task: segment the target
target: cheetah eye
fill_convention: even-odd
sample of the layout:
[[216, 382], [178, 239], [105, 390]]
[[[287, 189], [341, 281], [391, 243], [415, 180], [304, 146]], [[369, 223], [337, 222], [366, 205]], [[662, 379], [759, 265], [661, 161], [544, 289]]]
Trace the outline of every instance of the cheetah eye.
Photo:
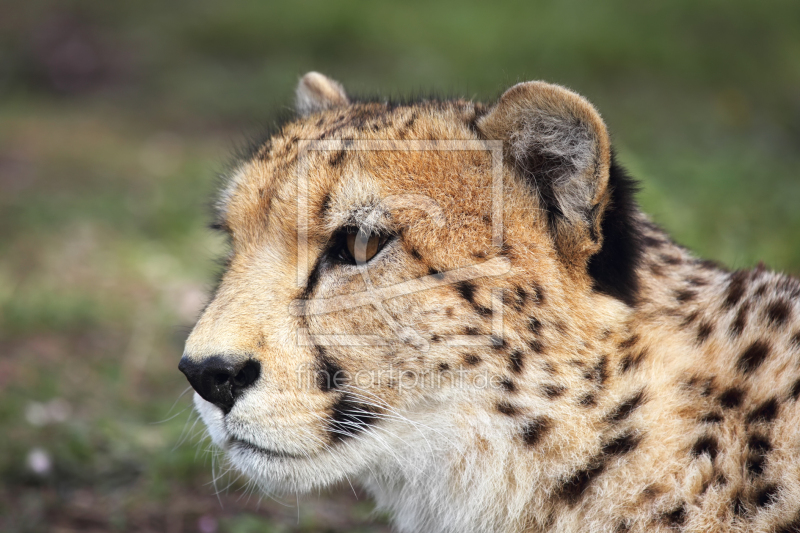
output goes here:
[[385, 245], [390, 239], [390, 235], [372, 234], [356, 228], [346, 228], [342, 233], [339, 239], [340, 244], [337, 251], [336, 257], [339, 261], [353, 265], [369, 262]]

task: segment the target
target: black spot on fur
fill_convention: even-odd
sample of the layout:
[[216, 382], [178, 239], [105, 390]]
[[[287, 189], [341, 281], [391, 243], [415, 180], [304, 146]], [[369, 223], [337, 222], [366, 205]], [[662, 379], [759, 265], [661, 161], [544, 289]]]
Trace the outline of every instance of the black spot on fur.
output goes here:
[[768, 484], [756, 492], [753, 497], [753, 501], [757, 507], [765, 507], [774, 503], [777, 501], [780, 490], [776, 484]]
[[615, 527], [614, 532], [617, 533], [625, 533], [629, 532], [631, 527], [627, 521], [625, 520], [621, 520]]
[[475, 286], [472, 282], [468, 281], [461, 281], [453, 285], [457, 293], [471, 304], [474, 304], [474, 298], [476, 290]]
[[707, 413], [700, 418], [700, 422], [703, 423], [715, 424], [722, 423], [724, 419], [723, 415], [719, 413]]
[[505, 378], [501, 379], [500, 384], [504, 389], [507, 392], [516, 392], [516, 387], [514, 383], [508, 378]]
[[691, 285], [697, 287], [708, 285], [708, 281], [704, 279], [699, 277], [694, 276], [692, 277], [687, 278], [687, 282]]
[[599, 385], [603, 385], [608, 377], [608, 358], [606, 355], [602, 355], [595, 366], [591, 370], [584, 373], [584, 378], [595, 382]]
[[620, 366], [620, 372], [625, 373], [629, 371], [637, 368], [647, 356], [647, 349], [642, 349], [628, 354], [627, 354], [621, 359]]
[[795, 349], [800, 349], [800, 331], [798, 331], [792, 336], [791, 341]]
[[468, 366], [475, 366], [481, 362], [481, 358], [476, 355], [472, 353], [468, 353], [463, 355], [463, 359], [464, 363]]
[[596, 458], [585, 468], [577, 471], [563, 481], [558, 490], [558, 494], [559, 498], [564, 500], [571, 505], [575, 505], [579, 501], [593, 481], [602, 474], [606, 467], [605, 461], [601, 458]]
[[730, 409], [739, 407], [742, 403], [745, 394], [743, 390], [733, 386], [722, 393], [719, 398], [720, 403], [723, 408]]
[[362, 404], [356, 401], [353, 397], [344, 392], [332, 407], [332, 412], [329, 424], [329, 431], [332, 433], [331, 438], [334, 442], [343, 440], [347, 438], [352, 437], [364, 431], [374, 424], [378, 418], [377, 414], [373, 406]]
[[747, 423], [763, 422], [771, 422], [776, 418], [779, 410], [779, 404], [776, 398], [772, 398], [762, 403], [747, 415], [746, 420]]
[[790, 390], [790, 395], [793, 400], [797, 400], [800, 395], [800, 379], [797, 379], [793, 384]]
[[728, 287], [723, 307], [729, 309], [736, 305], [743, 297], [746, 289], [746, 285], [750, 274], [744, 270], [739, 270], [730, 274]]
[[645, 395], [643, 390], [641, 390], [615, 407], [606, 417], [607, 421], [616, 423], [626, 419], [638, 408], [645, 402]]
[[682, 328], [683, 327], [687, 327], [694, 323], [700, 315], [699, 311], [694, 311], [687, 315], [681, 323]]
[[345, 382], [345, 376], [341, 368], [327, 353], [323, 346], [315, 346], [316, 356], [316, 382], [319, 389], [323, 392], [327, 392], [340, 388]]
[[752, 343], [740, 356], [737, 363], [737, 367], [742, 373], [749, 374], [759, 368], [770, 354], [770, 347], [764, 340], [759, 340]]
[[465, 335], [479, 335], [480, 333], [478, 329], [474, 327], [469, 326], [465, 328]]
[[407, 136], [414, 124], [418, 116], [416, 112], [414, 112], [401, 127], [398, 131], [398, 138], [402, 140]]
[[681, 265], [683, 261], [681, 257], [677, 256], [673, 256], [666, 254], [662, 254], [658, 256], [660, 260], [664, 263], [673, 266]]
[[442, 340], [440, 335], [434, 334], [431, 337], [431, 342], [436, 343], [440, 342]]
[[338, 167], [342, 163], [344, 159], [346, 154], [346, 150], [339, 150], [330, 158], [329, 163], [333, 168]]
[[772, 450], [772, 446], [768, 439], [762, 436], [758, 435], [751, 435], [748, 440], [748, 447], [750, 450], [760, 454], [765, 454]]
[[440, 362], [437, 366], [437, 367], [440, 372], [444, 372], [449, 370], [450, 368], [449, 364], [445, 362]]
[[774, 326], [779, 327], [783, 326], [788, 321], [791, 316], [792, 310], [790, 303], [786, 300], [776, 300], [766, 307], [766, 313], [769, 323]]
[[539, 335], [541, 330], [542, 324], [536, 317], [530, 317], [528, 324], [528, 328], [534, 335]]
[[635, 345], [639, 340], [639, 334], [635, 334], [622, 342], [621, 342], [619, 346], [621, 351], [629, 349]]
[[610, 201], [603, 215], [601, 226], [603, 241], [601, 250], [589, 259], [588, 271], [593, 280], [594, 289], [622, 301], [630, 306], [635, 306], [638, 298], [639, 280], [637, 271], [641, 261], [643, 248], [641, 232], [635, 221], [637, 206], [635, 200], [637, 185], [626, 173], [612, 153], [610, 172], [608, 186]]
[[567, 391], [566, 387], [560, 385], [554, 384], [547, 384], [543, 385], [541, 389], [543, 394], [549, 399], [555, 399], [563, 395]]
[[603, 445], [601, 452], [606, 455], [617, 456], [628, 454], [635, 450], [641, 442], [642, 438], [640, 435], [632, 432], [627, 432], [616, 437]]
[[417, 249], [413, 247], [411, 247], [408, 252], [412, 257], [413, 258], [418, 261], [422, 260], [422, 256], [421, 255]]
[[512, 350], [509, 355], [509, 365], [512, 372], [516, 374], [520, 374], [522, 372], [524, 363], [523, 357], [523, 353], [519, 350]]
[[732, 323], [730, 329], [730, 334], [734, 339], [738, 337], [744, 330], [746, 326], [747, 322], [747, 317], [750, 307], [749, 302], [744, 302], [740, 307], [733, 322]]
[[491, 316], [492, 314], [492, 310], [486, 307], [476, 304], [474, 304], [473, 307], [476, 312], [481, 316], [485, 318]]
[[751, 476], [756, 477], [760, 476], [763, 472], [766, 460], [765, 456], [752, 454], [747, 457], [745, 464], [745, 467]]
[[675, 298], [678, 302], [683, 303], [689, 302], [696, 298], [697, 294], [696, 292], [690, 289], [682, 289], [675, 292]]
[[578, 404], [584, 407], [592, 407], [597, 404], [596, 397], [595, 393], [587, 393], [579, 399]]
[[470, 304], [477, 313], [484, 317], [491, 316], [492, 312], [491, 309], [485, 307], [479, 304], [475, 301], [475, 294], [477, 290], [476, 286], [472, 282], [466, 281], [462, 281], [455, 284], [455, 288], [456, 292]]
[[548, 418], [544, 417], [536, 417], [527, 422], [522, 428], [522, 437], [525, 444], [532, 447], [537, 445], [550, 429], [552, 424]]
[[714, 327], [711, 322], [702, 322], [699, 327], [696, 337], [697, 344], [702, 344], [706, 341], [713, 331]]
[[692, 447], [691, 453], [694, 457], [698, 457], [701, 455], [707, 455], [712, 461], [717, 457], [719, 450], [719, 445], [717, 440], [712, 436], [706, 435], [699, 438]]
[[503, 401], [498, 403], [496, 407], [498, 411], [502, 414], [508, 416], [516, 416], [519, 412], [518, 408], [507, 402]]
[[680, 506], [673, 510], [663, 514], [662, 517], [665, 522], [671, 526], [676, 527], [680, 527], [684, 525], [686, 521], [687, 515], [685, 504], [681, 504]]
[[536, 304], [540, 305], [544, 304], [546, 299], [545, 292], [544, 288], [534, 283], [530, 288], [533, 292], [532, 298]]
[[544, 351], [544, 345], [537, 339], [533, 339], [529, 341], [528, 340], [528, 344], [532, 351], [533, 351], [538, 354], [542, 354]]
[[516, 285], [515, 290], [516, 300], [517, 304], [515, 307], [517, 311], [522, 311], [528, 299], [528, 294], [523, 287], [517, 286]]

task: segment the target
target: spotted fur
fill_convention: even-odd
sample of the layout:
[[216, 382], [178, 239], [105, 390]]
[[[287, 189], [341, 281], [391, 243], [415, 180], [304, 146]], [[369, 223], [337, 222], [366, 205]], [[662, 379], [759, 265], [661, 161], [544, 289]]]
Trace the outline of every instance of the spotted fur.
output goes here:
[[[614, 159], [604, 122], [587, 100], [561, 87], [539, 82], [516, 84], [491, 106], [460, 100], [400, 103], [351, 100], [339, 84], [312, 72], [298, 86], [297, 115], [235, 168], [218, 200], [218, 226], [230, 236], [231, 253], [221, 283], [188, 339], [182, 367], [196, 369], [211, 361], [246, 361], [261, 371], [239, 384], [223, 410], [199, 384], [196, 406], [215, 441], [233, 464], [266, 491], [304, 491], [356, 479], [391, 513], [398, 531], [466, 532], [613, 531], [800, 532], [800, 282], [763, 268], [730, 272], [677, 246], [636, 207], [635, 185]], [[501, 141], [500, 160], [493, 162], [491, 150], [360, 150], [358, 141]], [[341, 261], [342, 233], [354, 229], [390, 237], [366, 267]], [[493, 172], [502, 176], [502, 242], [493, 241]], [[491, 273], [458, 277], [474, 266], [499, 265]], [[334, 141], [333, 148], [308, 150], [310, 141]], [[301, 175], [308, 179], [306, 203], [299, 202]], [[388, 297], [364, 296], [371, 286]], [[344, 342], [348, 334], [370, 342]]]

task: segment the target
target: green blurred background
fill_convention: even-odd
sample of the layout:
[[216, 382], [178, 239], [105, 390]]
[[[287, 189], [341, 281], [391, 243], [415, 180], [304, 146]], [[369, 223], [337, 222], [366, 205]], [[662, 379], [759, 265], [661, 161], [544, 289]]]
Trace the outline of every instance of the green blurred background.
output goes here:
[[311, 69], [330, 74], [356, 94], [402, 95], [435, 93], [489, 100], [517, 81], [541, 78], [570, 86], [596, 103], [611, 128], [621, 159], [642, 182], [641, 204], [682, 243], [732, 267], [749, 267], [761, 259], [775, 269], [800, 274], [800, 1], [643, 2], [568, 0], [560, 3], [420, 2], [297, 1], [278, 4], [254, 0], [24, 1], [0, 3], [0, 531], [232, 531], [387, 531], [384, 517], [370, 517], [370, 502], [347, 486], [325, 494], [275, 501], [247, 493], [233, 475], [212, 484], [212, 456], [198, 426], [192, 426], [185, 380], [176, 367], [185, 337], [203, 303], [224, 243], [207, 229], [209, 198], [230, 151], [290, 107], [297, 77]]

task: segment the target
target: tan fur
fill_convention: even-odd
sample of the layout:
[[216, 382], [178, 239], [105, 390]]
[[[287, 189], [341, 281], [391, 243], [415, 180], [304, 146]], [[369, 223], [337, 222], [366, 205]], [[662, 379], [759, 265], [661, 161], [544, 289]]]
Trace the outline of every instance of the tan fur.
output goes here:
[[[603, 236], [593, 240], [609, 204], [610, 139], [598, 112], [581, 97], [561, 87], [538, 82], [516, 85], [491, 109], [467, 101], [425, 102], [393, 107], [383, 103], [350, 103], [338, 84], [314, 72], [303, 78], [297, 92], [300, 114], [235, 171], [219, 202], [220, 216], [231, 237], [230, 265], [218, 290], [187, 341], [185, 357], [198, 362], [215, 355], [247, 356], [262, 363], [261, 377], [226, 414], [196, 395], [196, 404], [215, 443], [227, 450], [230, 461], [267, 491], [308, 490], [348, 479], [363, 482], [401, 531], [799, 531], [800, 513], [800, 411], [793, 393], [800, 377], [800, 283], [765, 270], [732, 274], [691, 257], [640, 214], [635, 215], [645, 240], [638, 305], [633, 307], [593, 289], [586, 264], [602, 245]], [[490, 151], [305, 150], [316, 140], [430, 140], [503, 141], [503, 248], [492, 246], [492, 161]], [[323, 268], [310, 293], [304, 290], [309, 274], [338, 228], [351, 223], [398, 235], [369, 264], [369, 282], [357, 266]], [[565, 216], [548, 228], [545, 200], [513, 163], [534, 143], [570, 162], [571, 174], [561, 173], [553, 194]], [[381, 289], [419, 278], [435, 284], [431, 288], [387, 299], [381, 308], [367, 305], [305, 316], [316, 302], [366, 291], [370, 282]], [[511, 267], [506, 273], [474, 279], [471, 298], [436, 276], [493, 260]], [[330, 430], [336, 405], [344, 397], [368, 410], [374, 419], [349, 437]], [[456, 335], [492, 335], [492, 291], [502, 290], [503, 346], [450, 346]], [[308, 262], [298, 264], [298, 190], [302, 171], [308, 178]], [[313, 335], [377, 335], [383, 345], [314, 347]], [[347, 374], [347, 385], [323, 391], [313, 379], [323, 356]], [[405, 195], [430, 198], [439, 209], [433, 215], [414, 202], [383, 202]], [[768, 346], [763, 359], [742, 357], [756, 342]], [[410, 327], [425, 340], [424, 348], [401, 333]], [[756, 410], [774, 397], [776, 412], [760, 412]], [[743, 392], [738, 404], [730, 391], [737, 387]], [[583, 216], [594, 208], [597, 219]]]

